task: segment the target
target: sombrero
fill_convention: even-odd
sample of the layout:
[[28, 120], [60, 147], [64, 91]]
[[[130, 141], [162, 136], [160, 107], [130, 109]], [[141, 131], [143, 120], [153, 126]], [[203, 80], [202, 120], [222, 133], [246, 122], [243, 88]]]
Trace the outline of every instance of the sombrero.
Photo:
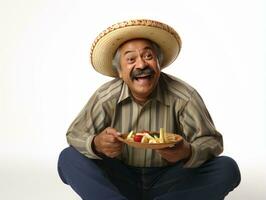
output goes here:
[[119, 76], [118, 75], [114, 68], [113, 70], [112, 64], [112, 60], [115, 53], [118, 47], [122, 44], [127, 41], [135, 38], [139, 38], [148, 39], [154, 42], [161, 48], [163, 55], [163, 61], [161, 65], [161, 69], [166, 67], [172, 63], [176, 58], [180, 52], [181, 44], [181, 40], [177, 32], [171, 27], [166, 24], [157, 21], [146, 19], [137, 19], [135, 20], [130, 20], [118, 23], [111, 26], [98, 35], [94, 41], [92, 45], [90, 55], [90, 59], [91, 63], [95, 70], [104, 75], [115, 77]]

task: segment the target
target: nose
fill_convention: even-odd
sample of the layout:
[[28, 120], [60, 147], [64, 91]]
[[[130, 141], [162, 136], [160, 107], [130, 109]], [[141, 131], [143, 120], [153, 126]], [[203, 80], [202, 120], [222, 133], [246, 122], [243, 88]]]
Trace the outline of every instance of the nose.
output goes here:
[[136, 64], [136, 68], [143, 69], [147, 67], [147, 63], [145, 61], [142, 57], [139, 57], [137, 60]]

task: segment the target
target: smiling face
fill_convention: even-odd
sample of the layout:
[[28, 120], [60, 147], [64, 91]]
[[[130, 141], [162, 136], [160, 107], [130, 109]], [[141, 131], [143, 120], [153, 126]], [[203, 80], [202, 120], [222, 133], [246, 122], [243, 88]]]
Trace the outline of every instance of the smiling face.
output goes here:
[[124, 80], [124, 81], [128, 86], [134, 98], [137, 103], [144, 104], [148, 100], [149, 96], [152, 92], [156, 86], [158, 82], [160, 74], [160, 68], [155, 49], [153, 47], [150, 41], [143, 39], [134, 39], [136, 40], [131, 40], [125, 43], [119, 48], [120, 54], [120, 64], [121, 68], [118, 72], [120, 78]]

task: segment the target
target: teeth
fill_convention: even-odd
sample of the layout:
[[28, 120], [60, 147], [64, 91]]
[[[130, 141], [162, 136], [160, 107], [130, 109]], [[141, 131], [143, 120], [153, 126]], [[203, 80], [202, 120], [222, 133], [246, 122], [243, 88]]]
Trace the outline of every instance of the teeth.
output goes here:
[[149, 78], [151, 76], [149, 75], [144, 75], [146, 76], [141, 76], [135, 78]]
[[142, 79], [147, 77], [136, 77], [136, 80]]
[[150, 75], [146, 75], [144, 76], [140, 76], [133, 78], [136, 80], [140, 79], [140, 78], [144, 79], [148, 79], [152, 76]]

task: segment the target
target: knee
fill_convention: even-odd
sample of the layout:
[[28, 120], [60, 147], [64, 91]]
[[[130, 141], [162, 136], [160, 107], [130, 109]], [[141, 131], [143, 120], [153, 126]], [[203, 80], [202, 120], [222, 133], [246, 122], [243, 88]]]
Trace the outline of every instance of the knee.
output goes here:
[[59, 155], [57, 166], [58, 173], [62, 181], [67, 184], [66, 178], [65, 176], [65, 172], [68, 171], [71, 166], [71, 163], [75, 163], [75, 160], [77, 156], [74, 155], [79, 153], [74, 149], [74, 148], [70, 146], [70, 147], [65, 148]]
[[224, 177], [224, 182], [229, 182], [235, 187], [237, 187], [239, 184], [241, 180], [241, 176], [239, 168], [235, 160], [229, 157], [225, 156], [222, 156], [218, 158], [219, 160], [219, 166], [221, 170], [223, 178]]
[[58, 161], [58, 166], [63, 166], [68, 163], [72, 163], [74, 160], [76, 156], [75, 155], [79, 153], [71, 146], [66, 148], [60, 153]]
[[82, 168], [90, 169], [95, 168], [97, 168], [96, 161], [87, 157], [78, 151], [73, 147], [72, 148], [71, 146], [66, 148], [60, 153], [58, 161], [58, 168], [64, 171], [65, 170], [70, 171], [68, 170], [73, 170], [77, 169], [78, 170]]

